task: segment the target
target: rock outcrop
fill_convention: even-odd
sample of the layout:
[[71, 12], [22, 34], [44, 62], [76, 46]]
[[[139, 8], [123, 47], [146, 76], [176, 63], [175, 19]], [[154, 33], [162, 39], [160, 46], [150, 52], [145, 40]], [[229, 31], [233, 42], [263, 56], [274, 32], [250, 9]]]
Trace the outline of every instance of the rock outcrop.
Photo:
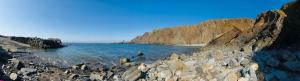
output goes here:
[[10, 39], [21, 43], [27, 44], [33, 47], [38, 48], [59, 48], [63, 47], [61, 40], [56, 38], [43, 39], [35, 37], [31, 38], [33, 37], [9, 37]]
[[143, 35], [144, 36], [139, 36], [135, 38], [130, 42], [132, 43], [136, 43], [155, 44], [181, 44], [186, 45], [199, 44], [206, 44], [213, 40], [213, 39], [222, 37], [224, 33], [230, 34], [234, 34], [231, 36], [227, 36], [230, 37], [235, 37], [235, 35], [241, 33], [250, 29], [253, 27], [254, 20], [253, 19], [245, 18], [242, 18], [238, 19], [230, 19], [210, 20], [202, 23], [198, 25], [187, 26], [183, 26], [171, 28], [158, 29], [153, 31], [154, 32], [148, 32]]

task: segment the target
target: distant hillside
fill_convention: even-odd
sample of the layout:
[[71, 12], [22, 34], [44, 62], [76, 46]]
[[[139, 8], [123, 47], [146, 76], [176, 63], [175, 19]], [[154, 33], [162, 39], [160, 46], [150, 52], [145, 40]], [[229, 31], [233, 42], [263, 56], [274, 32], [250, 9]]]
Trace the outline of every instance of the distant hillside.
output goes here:
[[184, 45], [203, 44], [207, 44], [213, 40], [213, 39], [218, 38], [224, 34], [224, 33], [228, 33], [232, 32], [232, 34], [238, 34], [249, 29], [253, 27], [254, 21], [254, 19], [244, 18], [238, 18], [236, 19], [230, 19], [210, 20], [197, 25], [185, 26], [174, 27], [170, 28], [158, 29], [151, 32], [147, 32], [143, 35], [135, 38], [131, 41], [131, 43], [135, 43], [152, 44], [180, 44]]

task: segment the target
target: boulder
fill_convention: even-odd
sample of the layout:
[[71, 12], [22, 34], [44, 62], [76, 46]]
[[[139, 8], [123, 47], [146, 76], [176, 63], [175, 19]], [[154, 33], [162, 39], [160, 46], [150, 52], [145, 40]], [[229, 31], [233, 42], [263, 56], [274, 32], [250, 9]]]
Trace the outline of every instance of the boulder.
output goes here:
[[11, 73], [9, 77], [10, 77], [11, 80], [17, 80], [18, 79], [18, 75], [15, 73]]
[[143, 72], [146, 72], [147, 70], [147, 68], [145, 64], [143, 63], [141, 63], [138, 67], [139, 70]]
[[172, 76], [172, 72], [169, 70], [163, 70], [165, 71], [158, 72], [157, 76], [158, 74], [158, 80], [166, 80], [166, 81], [170, 80]]
[[67, 78], [71, 80], [76, 79], [80, 76], [76, 74], [72, 74]]
[[140, 57], [145, 56], [143, 55], [145, 54], [140, 51], [138, 51], [137, 56]]
[[236, 59], [231, 59], [228, 65], [230, 68], [236, 67], [240, 65]]
[[86, 65], [82, 65], [81, 68], [81, 70], [87, 70], [87, 66]]
[[179, 57], [176, 53], [172, 53], [170, 57], [170, 60], [175, 61], [176, 61], [180, 58]]
[[10, 59], [11, 64], [13, 64], [13, 67], [17, 69], [20, 69], [24, 67], [24, 64], [17, 59], [15, 58], [11, 58], [13, 59]]
[[240, 63], [240, 65], [245, 67], [247, 65], [251, 62], [250, 61], [249, 59], [243, 59]]
[[249, 70], [257, 71], [259, 69], [259, 65], [256, 63], [251, 63], [249, 67], [251, 69]]
[[249, 81], [249, 78], [242, 77], [237, 80], [239, 81]]
[[90, 75], [90, 80], [94, 81], [97, 80], [95, 81], [100, 81], [104, 79], [104, 76], [101, 74], [96, 72], [92, 72]]
[[37, 72], [37, 69], [31, 68], [21, 68], [21, 70], [20, 70], [23, 75], [26, 76], [33, 74]]
[[120, 57], [119, 63], [122, 65], [126, 63], [130, 62], [130, 59], [122, 57], [121, 59]]
[[133, 81], [138, 80], [141, 76], [141, 71], [137, 69], [139, 68], [134, 66], [132, 67], [131, 67], [126, 71], [123, 73], [122, 78], [126, 81]]
[[238, 80], [238, 76], [237, 73], [231, 73], [226, 76], [224, 81], [237, 81]]
[[224, 57], [223, 53], [221, 52], [223, 51], [217, 50], [219, 51], [215, 51], [217, 52], [212, 55], [214, 59], [218, 60], [222, 60]]
[[74, 66], [73, 64], [72, 69], [79, 69], [79, 66], [75, 65]]
[[63, 73], [68, 74], [72, 71], [68, 70], [67, 70]]

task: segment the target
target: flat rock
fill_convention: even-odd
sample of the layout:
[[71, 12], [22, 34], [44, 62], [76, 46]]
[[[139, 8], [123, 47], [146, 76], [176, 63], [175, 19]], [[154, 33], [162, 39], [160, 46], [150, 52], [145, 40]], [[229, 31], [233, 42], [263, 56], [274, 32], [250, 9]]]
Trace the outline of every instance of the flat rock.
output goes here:
[[29, 75], [33, 74], [37, 72], [37, 69], [31, 68], [21, 68], [21, 73], [24, 75]]

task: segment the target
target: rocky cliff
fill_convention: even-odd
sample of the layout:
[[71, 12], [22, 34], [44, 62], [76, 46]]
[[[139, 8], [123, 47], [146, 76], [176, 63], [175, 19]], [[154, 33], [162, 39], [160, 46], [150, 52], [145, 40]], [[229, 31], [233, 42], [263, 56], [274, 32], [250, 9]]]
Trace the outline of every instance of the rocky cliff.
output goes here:
[[225, 33], [229, 34], [233, 34], [233, 35], [228, 37], [232, 38], [236, 36], [234, 36], [252, 28], [253, 26], [254, 21], [253, 19], [245, 18], [241, 18], [237, 19], [230, 19], [210, 20], [197, 25], [186, 26], [182, 26], [170, 28], [159, 29], [155, 30], [152, 32], [148, 32], [141, 36], [139, 36], [135, 38], [130, 42], [134, 43], [138, 43], [155, 44], [202, 44], [206, 44], [210, 42], [212, 40], [216, 38], [220, 38]]
[[60, 39], [54, 38], [45, 39], [34, 37], [16, 37], [12, 36], [14, 37], [8, 37], [9, 39], [22, 43], [30, 45], [31, 47], [40, 48], [59, 48], [63, 47], [62, 43]]

